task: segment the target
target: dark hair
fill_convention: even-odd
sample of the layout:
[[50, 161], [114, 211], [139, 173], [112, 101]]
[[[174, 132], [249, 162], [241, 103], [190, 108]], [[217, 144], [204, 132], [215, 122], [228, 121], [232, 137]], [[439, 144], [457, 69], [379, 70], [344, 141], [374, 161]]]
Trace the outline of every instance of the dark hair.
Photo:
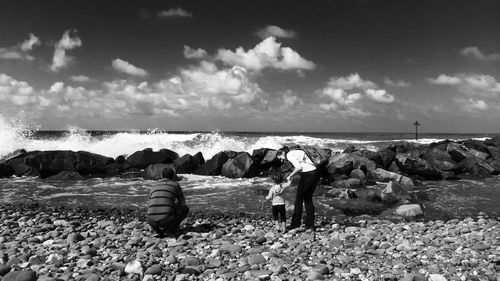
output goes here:
[[271, 175], [271, 179], [272, 179], [274, 183], [279, 184], [283, 182], [284, 182], [285, 178], [283, 174], [279, 173], [276, 173]]
[[174, 179], [175, 171], [173, 168], [169, 167], [168, 167], [164, 169], [163, 169], [162, 173], [162, 177], [165, 178], [172, 180]]
[[280, 155], [284, 153], [286, 156], [286, 152], [287, 153], [289, 152], [289, 148], [286, 146], [284, 146], [278, 150], [276, 155]]

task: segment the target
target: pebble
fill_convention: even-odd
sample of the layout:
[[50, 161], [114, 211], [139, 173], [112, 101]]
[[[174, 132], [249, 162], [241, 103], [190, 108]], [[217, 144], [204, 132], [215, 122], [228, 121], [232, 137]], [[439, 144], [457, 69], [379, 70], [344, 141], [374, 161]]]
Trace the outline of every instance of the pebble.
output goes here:
[[135, 274], [142, 274], [143, 270], [143, 268], [141, 262], [137, 260], [135, 260], [126, 264], [124, 271], [128, 274], [132, 273]]

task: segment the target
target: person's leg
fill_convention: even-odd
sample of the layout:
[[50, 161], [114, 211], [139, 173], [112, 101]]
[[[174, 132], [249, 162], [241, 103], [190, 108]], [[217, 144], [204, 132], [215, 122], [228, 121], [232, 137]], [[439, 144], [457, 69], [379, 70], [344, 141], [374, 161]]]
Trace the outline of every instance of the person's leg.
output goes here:
[[153, 230], [161, 237], [165, 235], [165, 229], [161, 226], [165, 223], [161, 221], [150, 220], [152, 219], [148, 218], [146, 219], [152, 230]]
[[302, 175], [301, 174], [299, 181], [296, 193], [294, 212], [292, 218], [291, 226], [288, 228], [296, 228], [301, 226], [302, 212], [303, 206], [304, 184], [304, 180]]
[[187, 216], [189, 212], [189, 208], [185, 205], [174, 205], [175, 211], [173, 217], [166, 223], [165, 228], [167, 230], [172, 233], [174, 233], [178, 230], [179, 226], [181, 223]]
[[309, 228], [314, 226], [315, 214], [315, 209], [312, 198], [315, 190], [319, 182], [319, 173], [316, 171], [301, 175], [304, 177], [304, 201], [306, 212], [305, 222], [305, 226]]
[[279, 228], [281, 231], [285, 231], [286, 229], [286, 210], [285, 205], [280, 205], [278, 206], [279, 222]]

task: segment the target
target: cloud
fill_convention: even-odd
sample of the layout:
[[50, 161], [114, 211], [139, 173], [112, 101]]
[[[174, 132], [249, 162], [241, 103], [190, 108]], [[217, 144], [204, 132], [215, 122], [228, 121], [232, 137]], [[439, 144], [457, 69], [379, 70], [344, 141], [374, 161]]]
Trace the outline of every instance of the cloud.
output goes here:
[[199, 48], [195, 50], [192, 48], [188, 46], [184, 45], [184, 49], [183, 53], [186, 59], [203, 59], [207, 58], [207, 54], [206, 50]]
[[[366, 117], [375, 114], [372, 111], [377, 109], [384, 105], [393, 103], [395, 99], [393, 95], [389, 94], [383, 89], [379, 89], [378, 85], [371, 81], [362, 79], [358, 72], [347, 76], [339, 77], [331, 77], [327, 83], [326, 87], [317, 91], [318, 95], [318, 99], [311, 102], [315, 103], [319, 103], [319, 108], [327, 112], [337, 112], [340, 117]], [[381, 111], [385, 111], [382, 107]]]
[[20, 46], [21, 50], [27, 52], [25, 51], [30, 51], [34, 48], [33, 47], [41, 44], [41, 42], [38, 37], [37, 38], [34, 34], [30, 33], [29, 36], [30, 36], [29, 39], [25, 40]]
[[368, 89], [372, 88], [376, 88], [377, 86], [376, 84], [372, 82], [367, 80], [363, 80], [357, 72], [346, 77], [332, 77], [328, 83], [328, 87], [333, 88], [337, 88], [345, 90], [349, 90], [357, 88], [365, 90]]
[[[62, 37], [59, 41], [55, 46], [52, 64], [51, 63], [50, 70], [56, 72], [68, 66], [73, 60], [73, 57], [67, 56], [66, 51], [82, 46], [82, 40], [76, 35], [72, 37], [70, 33], [73, 30], [68, 30], [64, 32]], [[74, 29], [73, 32], [77, 32]]]
[[491, 98], [495, 98], [499, 97], [500, 93], [500, 83], [493, 77], [489, 75], [479, 74], [466, 74], [462, 73], [454, 76], [450, 76], [443, 74], [434, 79], [428, 79], [429, 84], [454, 86], [459, 92], [468, 96], [474, 97]]
[[0, 59], [19, 60], [25, 60], [30, 61], [35, 59], [27, 53], [34, 48], [34, 46], [41, 45], [41, 41], [34, 34], [30, 33], [28, 39], [23, 42], [13, 46], [5, 48], [0, 48]]
[[137, 67], [124, 60], [117, 58], [112, 61], [112, 67], [119, 72], [129, 74], [129, 75], [143, 77], [148, 75], [147, 71], [143, 69]]
[[392, 81], [392, 80], [386, 77], [384, 79], [384, 83], [389, 86], [394, 87], [406, 88], [411, 86], [411, 84], [410, 83], [403, 80]]
[[91, 78], [88, 77], [83, 75], [77, 75], [75, 76], [71, 76], [70, 79], [71, 80], [75, 82], [78, 82], [83, 83], [91, 81]]
[[395, 100], [393, 95], [387, 94], [386, 90], [382, 90], [368, 89], [367, 91], [366, 89], [366, 94], [375, 101], [381, 103], [391, 103]]
[[286, 30], [274, 25], [270, 25], [258, 30], [256, 33], [256, 35], [263, 39], [270, 37], [281, 38], [294, 38], [297, 36], [296, 32], [295, 32], [291, 30]]
[[177, 9], [172, 8], [168, 10], [159, 12], [158, 15], [159, 18], [164, 18], [183, 17], [192, 17], [193, 15], [185, 10], [179, 7], [175, 8]]
[[4, 104], [9, 104], [13, 106], [17, 106], [21, 107], [26, 106], [41, 105], [39, 104], [45, 105], [44, 100], [36, 95], [34, 88], [25, 81], [19, 81], [8, 75], [0, 73], [0, 102]]
[[500, 55], [499, 53], [495, 53], [487, 55], [483, 54], [479, 48], [475, 46], [471, 46], [463, 49], [460, 52], [463, 56], [474, 59], [484, 62], [490, 62], [499, 61], [500, 59]]
[[268, 37], [254, 47], [254, 48], [247, 51], [242, 47], [238, 47], [235, 51], [224, 49], [219, 49], [215, 58], [230, 66], [240, 66], [253, 71], [260, 71], [266, 68], [271, 68], [283, 70], [312, 70], [317, 66], [311, 61], [307, 60], [302, 57], [295, 51], [287, 47], [281, 47], [281, 44], [276, 42], [275, 37]]

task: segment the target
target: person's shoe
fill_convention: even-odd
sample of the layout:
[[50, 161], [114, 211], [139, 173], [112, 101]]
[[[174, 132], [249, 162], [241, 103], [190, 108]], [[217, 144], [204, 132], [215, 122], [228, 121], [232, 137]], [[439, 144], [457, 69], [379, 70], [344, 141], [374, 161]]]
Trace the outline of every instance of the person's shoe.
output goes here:
[[298, 227], [294, 225], [291, 225], [287, 226], [285, 230], [288, 231], [292, 230], [297, 228]]
[[306, 231], [310, 231], [314, 232], [315, 231], [315, 227], [313, 226], [306, 226]]

